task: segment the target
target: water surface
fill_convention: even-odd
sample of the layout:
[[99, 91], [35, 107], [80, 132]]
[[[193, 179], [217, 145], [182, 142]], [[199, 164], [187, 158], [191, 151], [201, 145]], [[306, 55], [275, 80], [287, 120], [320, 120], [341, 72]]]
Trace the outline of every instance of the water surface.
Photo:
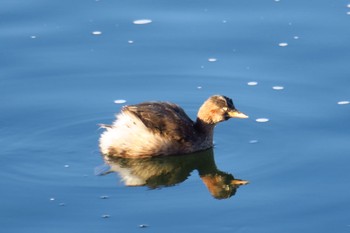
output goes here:
[[[0, 117], [1, 172], [1, 202], [0, 223], [4, 232], [96, 232], [116, 230], [126, 232], [146, 230], [152, 232], [349, 232], [350, 189], [348, 185], [350, 178], [348, 170], [349, 158], [350, 104], [339, 105], [338, 101], [349, 101], [350, 19], [348, 1], [323, 0], [319, 1], [259, 0], [243, 1], [94, 1], [39, 1], [4, 0], [0, 3], [1, 25]], [[212, 94], [223, 94], [233, 98], [237, 108], [251, 116], [248, 120], [234, 119], [217, 126], [215, 134], [215, 163], [218, 168], [250, 183], [240, 187], [233, 197], [219, 200], [211, 196], [195, 168], [182, 183], [155, 189], [144, 187], [127, 187], [114, 175], [94, 176], [94, 168], [104, 163], [98, 149], [99, 123], [110, 123], [123, 104], [114, 104], [115, 100], [124, 99], [130, 104], [151, 100], [164, 100], [176, 102], [194, 119], [201, 103]], [[139, 19], [151, 19], [152, 23], [137, 25], [132, 22]], [[256, 118], [268, 118], [268, 123], [255, 122]], [[274, 90], [273, 86], [282, 86], [284, 90]], [[253, 86], [246, 84], [253, 81], [258, 83]]]

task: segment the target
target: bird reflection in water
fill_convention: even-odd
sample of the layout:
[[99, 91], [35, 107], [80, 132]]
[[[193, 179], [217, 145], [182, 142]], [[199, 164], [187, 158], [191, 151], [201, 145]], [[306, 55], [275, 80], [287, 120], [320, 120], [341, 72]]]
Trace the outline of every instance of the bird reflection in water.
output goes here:
[[210, 149], [198, 152], [191, 154], [160, 157], [136, 158], [127, 158], [104, 155], [104, 159], [108, 169], [105, 171], [101, 170], [95, 172], [99, 175], [104, 175], [115, 172], [119, 174], [123, 183], [127, 186], [146, 186], [153, 189], [172, 186], [184, 182], [190, 175], [192, 171], [197, 170], [200, 177], [213, 197], [217, 199], [225, 199], [235, 195], [237, 188], [248, 183], [248, 181], [237, 179], [235, 179], [233, 175], [219, 170], [215, 163], [213, 149]]

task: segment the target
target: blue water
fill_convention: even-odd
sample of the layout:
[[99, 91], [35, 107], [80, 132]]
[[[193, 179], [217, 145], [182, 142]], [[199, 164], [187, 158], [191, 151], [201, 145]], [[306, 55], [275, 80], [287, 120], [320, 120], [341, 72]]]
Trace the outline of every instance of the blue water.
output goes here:
[[[350, 14], [349, 1], [256, 0], [244, 1], [92, 1], [79, 1], [2, 0], [0, 4], [1, 25], [0, 40], [0, 139], [2, 168], [0, 172], [0, 225], [3, 232], [94, 232], [109, 231], [132, 232], [145, 230], [152, 232], [347, 232], [350, 228], [349, 170], [350, 156], [350, 104], [339, 105], [338, 101], [350, 101]], [[154, 189], [146, 187], [126, 187], [116, 174], [95, 177], [94, 169], [104, 163], [98, 149], [99, 123], [110, 123], [122, 105], [115, 104], [114, 100], [124, 99], [130, 104], [151, 100], [164, 100], [176, 102], [193, 118], [202, 102], [211, 95], [219, 93], [232, 97], [237, 108], [250, 116], [247, 120], [234, 119], [217, 126], [215, 133], [214, 159], [218, 168], [250, 183], [239, 188], [233, 197], [222, 200], [214, 199], [201, 180], [196, 170], [183, 182], [173, 186]], [[150, 24], [136, 25], [132, 22], [138, 19], [152, 19]], [[267, 123], [255, 122], [259, 118], [269, 118]], [[284, 90], [273, 90], [272, 86], [283, 86]], [[256, 86], [246, 85], [252, 81], [258, 82]], [[102, 35], [92, 35], [99, 30]]]

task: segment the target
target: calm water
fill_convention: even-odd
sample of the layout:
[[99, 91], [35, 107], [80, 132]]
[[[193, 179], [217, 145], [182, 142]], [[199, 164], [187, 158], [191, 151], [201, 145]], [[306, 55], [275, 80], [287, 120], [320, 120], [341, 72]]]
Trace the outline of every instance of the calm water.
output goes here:
[[[85, 1], [1, 0], [0, 5], [0, 58], [1, 62], [0, 79], [0, 132], [1, 160], [0, 225], [3, 232], [99, 232], [106, 231], [129, 232], [143, 231], [156, 232], [350, 232], [350, 172], [350, 104], [337, 104], [341, 101], [350, 101], [350, 8], [345, 0], [315, 0], [183, 1], [127, 1], [93, 0]], [[193, 159], [179, 162], [190, 164], [180, 182], [166, 183], [158, 187], [126, 187], [116, 174], [96, 176], [93, 169], [105, 163], [98, 150], [99, 123], [110, 123], [122, 105], [113, 101], [123, 99], [129, 104], [150, 100], [166, 100], [179, 103], [193, 119], [198, 108], [207, 97], [219, 93], [233, 98], [238, 108], [250, 116], [247, 120], [231, 120], [218, 126], [215, 135], [216, 146], [209, 160], [220, 170], [237, 178], [251, 181], [248, 185], [241, 186], [231, 198], [220, 200], [213, 197], [201, 179], [200, 161]], [[132, 22], [139, 19], [151, 19], [152, 23], [137, 25]], [[261, 123], [255, 121], [259, 118], [268, 118], [269, 122]], [[253, 81], [258, 83], [254, 86], [246, 84]], [[176, 168], [177, 163], [165, 162]], [[285, 87], [274, 91], [274, 86]]]

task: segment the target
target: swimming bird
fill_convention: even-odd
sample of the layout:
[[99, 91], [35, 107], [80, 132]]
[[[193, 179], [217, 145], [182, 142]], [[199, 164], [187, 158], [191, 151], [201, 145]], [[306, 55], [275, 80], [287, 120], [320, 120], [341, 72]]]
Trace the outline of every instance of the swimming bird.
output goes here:
[[196, 121], [192, 121], [182, 108], [174, 103], [166, 102], [146, 102], [134, 105], [124, 106], [119, 114], [116, 115], [116, 119], [112, 125], [101, 125], [105, 130], [101, 135], [99, 141], [100, 150], [104, 155], [135, 158], [142, 157], [159, 156], [181, 154], [185, 154], [208, 149], [213, 147], [213, 138], [214, 128], [216, 124], [227, 120], [231, 118], [248, 118], [248, 116], [236, 109], [231, 98], [220, 95], [214, 95], [207, 99], [200, 108], [198, 112]]

